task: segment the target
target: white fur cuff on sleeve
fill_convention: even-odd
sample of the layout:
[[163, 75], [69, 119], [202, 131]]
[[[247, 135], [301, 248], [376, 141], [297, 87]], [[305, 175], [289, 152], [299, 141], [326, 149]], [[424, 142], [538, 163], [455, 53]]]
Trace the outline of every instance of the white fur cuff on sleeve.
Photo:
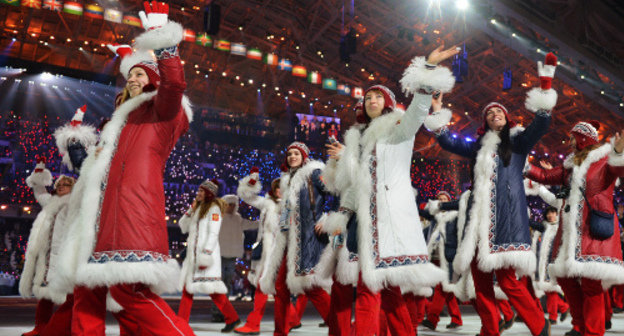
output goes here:
[[528, 110], [532, 112], [545, 111], [551, 111], [555, 106], [557, 102], [557, 92], [553, 89], [543, 90], [540, 88], [533, 88], [527, 93], [527, 97], [525, 101], [525, 106]]
[[408, 93], [416, 93], [419, 89], [423, 89], [428, 92], [439, 91], [445, 93], [451, 91], [455, 82], [455, 78], [452, 73], [448, 68], [439, 66], [433, 69], [427, 69], [425, 65], [426, 63], [425, 57], [420, 56], [414, 58], [409, 66], [404, 72], [403, 77], [400, 81], [403, 92]]
[[213, 263], [213, 259], [212, 255], [202, 253], [197, 256], [197, 262], [198, 266], [203, 267], [210, 267]]
[[441, 110], [434, 112], [426, 116], [424, 124], [427, 129], [432, 132], [436, 132], [449, 123], [452, 118], [452, 113], [449, 109], [443, 108]]
[[343, 233], [346, 232], [347, 222], [348, 224], [349, 217], [346, 212], [340, 211], [335, 212], [331, 212], [327, 217], [323, 225], [323, 231], [329, 234], [333, 234], [334, 232], [339, 231]]
[[184, 28], [177, 22], [170, 21], [162, 27], [147, 31], [136, 37], [134, 46], [138, 49], [143, 50], [158, 50], [178, 45], [182, 41]]
[[45, 169], [41, 172], [33, 172], [26, 180], [26, 184], [30, 187], [32, 188], [37, 187], [48, 186], [52, 185], [53, 180], [51, 172], [47, 169]]

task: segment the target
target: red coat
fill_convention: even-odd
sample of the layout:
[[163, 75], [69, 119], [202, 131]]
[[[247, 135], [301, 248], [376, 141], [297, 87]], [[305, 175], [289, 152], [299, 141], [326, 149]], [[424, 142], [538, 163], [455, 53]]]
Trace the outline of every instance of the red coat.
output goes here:
[[583, 163], [579, 167], [573, 164], [573, 154], [566, 159], [563, 166], [548, 171], [532, 165], [528, 173], [529, 178], [540, 183], [552, 185], [565, 185], [570, 187], [570, 195], [566, 198], [560, 214], [560, 225], [553, 244], [553, 251], [554, 263], [550, 265], [549, 272], [556, 277], [584, 277], [603, 281], [603, 287], [616, 283], [624, 283], [624, 266], [620, 241], [620, 231], [617, 216], [614, 216], [614, 233], [610, 238], [603, 240], [595, 239], [589, 232], [590, 218], [590, 207], [596, 210], [608, 213], [614, 214], [613, 196], [615, 183], [618, 177], [624, 176], [624, 156], [618, 155], [614, 152], [610, 144], [606, 144], [591, 151]]

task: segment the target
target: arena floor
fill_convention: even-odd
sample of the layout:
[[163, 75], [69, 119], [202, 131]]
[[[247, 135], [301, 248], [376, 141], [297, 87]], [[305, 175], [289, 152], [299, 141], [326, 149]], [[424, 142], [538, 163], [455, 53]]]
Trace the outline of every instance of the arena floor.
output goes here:
[[[0, 297], [0, 336], [18, 336], [22, 333], [32, 329], [36, 302], [35, 300], [25, 300], [18, 297]], [[197, 336], [205, 336], [222, 335], [219, 330], [225, 325], [222, 323], [209, 323], [212, 304], [208, 298], [197, 298], [194, 303], [191, 319], [191, 325]], [[478, 333], [480, 326], [480, 320], [471, 306], [461, 306], [464, 324], [459, 330], [449, 331], [444, 328], [450, 321], [450, 317], [442, 317], [437, 330], [431, 331], [423, 327], [419, 329], [418, 335], [469, 335], [473, 336]], [[303, 318], [301, 329], [294, 330], [291, 335], [327, 335], [327, 328], [318, 327], [321, 320], [310, 303]], [[266, 313], [261, 326], [261, 335], [266, 336], [272, 335], [273, 325], [272, 317], [273, 303], [269, 302], [266, 309]], [[624, 335], [624, 314], [615, 314], [612, 320], [613, 327], [605, 335]], [[530, 334], [524, 323], [515, 323], [511, 329], [504, 332], [504, 336], [525, 336]], [[234, 301], [234, 305], [242, 320], [251, 310], [254, 303], [245, 301]], [[552, 336], [561, 336], [571, 328], [569, 317], [565, 322], [553, 326], [551, 332]], [[119, 335], [117, 324], [112, 316], [108, 316], [106, 336], [115, 336]], [[166, 299], [175, 311], [177, 309], [179, 298], [171, 297]]]

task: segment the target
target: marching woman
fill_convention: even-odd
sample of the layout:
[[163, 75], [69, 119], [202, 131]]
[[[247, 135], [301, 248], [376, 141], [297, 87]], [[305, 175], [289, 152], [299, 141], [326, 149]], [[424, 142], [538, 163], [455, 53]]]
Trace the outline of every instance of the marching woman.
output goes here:
[[451, 117], [451, 111], [442, 108], [441, 96], [434, 104], [434, 113], [424, 122], [427, 128], [434, 131], [441, 148], [473, 160], [473, 186], [463, 239], [459, 244], [453, 268], [461, 274], [471, 267], [476, 291], [476, 308], [482, 322], [481, 335], [486, 336], [499, 335], [499, 316], [496, 306], [493, 282], [495, 274], [500, 286], [512, 305], [528, 326], [532, 335], [550, 335], [550, 325], [546, 319], [534, 317], [544, 314], [533, 299], [527, 287], [516, 278], [534, 274], [536, 264], [535, 254], [531, 250], [531, 240], [528, 223], [527, 204], [524, 188], [522, 171], [528, 154], [532, 148], [547, 131], [551, 118], [550, 114], [556, 103], [557, 93], [550, 87], [556, 64], [556, 57], [551, 53], [546, 56], [546, 65], [537, 64], [542, 86], [528, 92], [525, 107], [536, 114], [532, 123], [525, 129], [515, 126], [506, 108], [501, 103], [493, 102], [483, 108], [484, 124], [478, 131], [480, 138], [473, 143], [451, 136], [446, 125]]
[[613, 198], [615, 184], [618, 177], [624, 176], [624, 138], [617, 132], [610, 143], [600, 145], [598, 131], [600, 124], [596, 121], [577, 123], [570, 132], [569, 145], [573, 151], [564, 161], [563, 165], [549, 170], [531, 165], [526, 177], [540, 183], [550, 185], [561, 185], [569, 191], [562, 208], [559, 227], [553, 243], [553, 252], [554, 262], [549, 265], [548, 271], [562, 288], [570, 307], [573, 329], [569, 335], [603, 335], [605, 331], [604, 291], [613, 285], [624, 283], [624, 267], [620, 242], [620, 230], [617, 218], [614, 214]]
[[[450, 92], [455, 82], [449, 69], [438, 67], [438, 63], [459, 52], [454, 48], [444, 51], [439, 47], [429, 55], [428, 59], [417, 57], [407, 69], [401, 82], [404, 90], [415, 95], [407, 111], [397, 109], [394, 95], [386, 86], [376, 85], [367, 89], [364, 96], [364, 104], [357, 118], [358, 123], [345, 133], [345, 147], [338, 143], [330, 146], [330, 155], [337, 161], [335, 174], [336, 189], [342, 191], [350, 187], [354, 190], [350, 195], [341, 194], [341, 198], [353, 196], [353, 208], [343, 212], [346, 219], [350, 213], [355, 214], [357, 225], [356, 233], [359, 270], [362, 283], [372, 293], [381, 293], [381, 308], [392, 335], [413, 335], [413, 330], [402, 293], [418, 293], [421, 288], [432, 287], [444, 279], [444, 272], [429, 262], [426, 243], [423, 235], [410, 177], [411, 158], [415, 136], [428, 112], [431, 102], [431, 94], [435, 91]], [[347, 220], [343, 220], [323, 228], [326, 232], [345, 233]], [[377, 320], [372, 309], [358, 316], [356, 311], [356, 324], [359, 317], [364, 323]]]
[[[72, 335], [105, 335], [106, 297], [107, 291], [141, 327], [144, 332], [156, 335], [194, 335], [188, 323], [177, 316], [165, 301], [156, 293], [175, 290], [179, 272], [177, 261], [170, 257], [165, 212], [163, 177], [165, 163], [178, 138], [188, 130], [192, 115], [191, 107], [183, 94], [186, 87], [183, 68], [177, 46], [183, 36], [183, 26], [168, 20], [168, 4], [154, 2], [144, 3], [146, 12], [139, 12], [146, 32], [135, 38], [135, 54], [130, 46], [109, 47], [122, 55], [120, 72], [127, 80], [126, 86], [116, 101], [116, 110], [101, 132], [99, 145], [89, 153], [82, 166], [80, 180], [76, 186], [79, 192], [70, 197], [78, 205], [72, 218], [71, 229], [66, 241], [67, 249], [61, 256], [64, 269], [60, 274], [70, 282], [75, 281]], [[151, 54], [153, 49], [157, 62]]]
[[[280, 186], [280, 178], [276, 179], [271, 182], [270, 192], [263, 197], [258, 195], [262, 188], [260, 181], [259, 170], [256, 166], [251, 168], [250, 175], [242, 179], [239, 183], [237, 191], [238, 196], [246, 203], [260, 210], [259, 225], [256, 244], [252, 252], [251, 267], [249, 271], [248, 280], [256, 289], [254, 299], [254, 306], [252, 312], [247, 316], [247, 320], [244, 326], [235, 329], [235, 333], [246, 335], [259, 335], [260, 329], [260, 323], [264, 314], [265, 309], [268, 296], [260, 285], [260, 278], [265, 275], [268, 264], [271, 259], [272, 248], [275, 243], [276, 236], [279, 232], [279, 226], [280, 210], [279, 205], [281, 197]], [[291, 303], [289, 311], [289, 325], [294, 326], [299, 325], [294, 308]], [[256, 252], [259, 248], [260, 253]]]
[[325, 289], [331, 287], [331, 282], [321, 277], [316, 270], [321, 253], [328, 243], [327, 235], [315, 233], [314, 227], [323, 214], [327, 191], [321, 178], [322, 171], [326, 167], [323, 163], [310, 159], [310, 151], [303, 142], [294, 142], [288, 146], [280, 180], [280, 189], [282, 196], [280, 203], [280, 231], [276, 237], [274, 247], [260, 280], [260, 289], [267, 294], [275, 294], [275, 325], [274, 336], [288, 335], [290, 327], [289, 319], [290, 295], [304, 293], [313, 304], [323, 319], [327, 322], [331, 299]]
[[182, 233], [188, 233], [187, 244], [187, 253], [182, 268], [182, 272], [179, 286], [183, 293], [180, 303], [178, 315], [185, 320], [189, 321], [194, 294], [208, 294], [224, 316], [226, 325], [220, 332], [231, 332], [240, 322], [238, 315], [226, 295], [227, 289], [221, 277], [221, 262], [219, 240], [219, 232], [221, 227], [222, 213], [226, 205], [224, 201], [217, 197], [219, 186], [216, 180], [207, 180], [199, 186], [196, 198], [190, 208], [179, 221]]
[[35, 197], [42, 209], [35, 220], [31, 230], [25, 255], [25, 262], [19, 285], [19, 292], [24, 297], [36, 296], [38, 300], [35, 316], [35, 329], [22, 335], [32, 336], [41, 334], [52, 317], [54, 304], [63, 304], [71, 291], [59, 291], [52, 289], [48, 286], [48, 277], [49, 269], [55, 267], [58, 262], [58, 253], [66, 231], [67, 207], [75, 179], [64, 175], [59, 176], [54, 184], [54, 196], [47, 192], [46, 187], [52, 185], [52, 174], [45, 166], [45, 158], [39, 158], [34, 171], [26, 180], [27, 185], [32, 188]]

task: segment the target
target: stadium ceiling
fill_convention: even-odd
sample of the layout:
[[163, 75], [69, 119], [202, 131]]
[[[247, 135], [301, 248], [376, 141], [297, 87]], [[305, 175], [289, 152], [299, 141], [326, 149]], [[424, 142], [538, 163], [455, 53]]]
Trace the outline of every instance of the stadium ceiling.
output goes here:
[[[468, 57], [468, 76], [444, 99], [454, 112], [452, 131], [471, 136], [481, 123], [480, 108], [492, 100], [505, 104], [518, 121], [525, 124], [533, 118], [523, 107], [525, 91], [539, 84], [535, 63], [551, 50], [557, 53], [561, 62], [553, 85], [560, 94], [551, 129], [538, 146], [538, 151], [565, 152], [567, 132], [578, 120], [596, 119], [603, 123], [601, 134], [609, 135], [624, 128], [624, 102], [621, 97], [624, 93], [624, 5], [618, 0], [592, 1], [534, 0], [468, 1], [468, 9], [459, 9], [453, 0], [242, 0], [234, 1], [216, 0], [221, 9], [220, 30], [213, 38], [242, 43], [279, 56], [350, 87], [367, 87], [374, 83], [385, 84], [395, 91], [400, 102], [407, 104], [409, 99], [402, 95], [398, 83], [403, 71], [414, 56], [427, 54], [440, 43], [465, 45]], [[311, 108], [319, 115], [338, 115], [348, 122], [353, 121], [354, 98], [329, 90], [259, 61], [184, 41], [180, 51], [185, 64], [189, 98], [197, 105], [218, 107], [241, 113], [263, 113], [279, 119], [288, 110], [307, 113]], [[108, 43], [129, 43], [142, 29], [128, 25], [42, 9], [3, 5], [0, 9], [0, 55], [15, 59], [45, 63], [71, 69], [114, 75], [117, 71], [112, 54], [101, 45]], [[198, 34], [204, 31], [204, 4], [198, 2], [170, 1], [172, 19]], [[420, 131], [414, 147], [424, 156], [443, 154], [428, 132]], [[341, 39], [350, 28], [357, 35], [357, 49], [348, 62], [341, 60], [339, 49]], [[136, 14], [141, 8], [141, 1], [99, 1], [99, 6]], [[504, 69], [511, 69], [514, 81], [510, 90], [502, 91]]]

